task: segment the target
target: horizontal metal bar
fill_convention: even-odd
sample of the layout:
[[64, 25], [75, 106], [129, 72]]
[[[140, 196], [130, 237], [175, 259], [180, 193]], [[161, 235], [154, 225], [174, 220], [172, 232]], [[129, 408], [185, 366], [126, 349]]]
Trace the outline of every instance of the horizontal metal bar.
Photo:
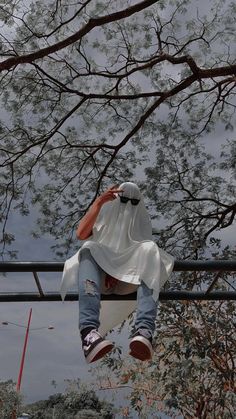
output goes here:
[[178, 260], [180, 261], [175, 261], [174, 267], [174, 271], [236, 271], [236, 260], [208, 260], [204, 261], [198, 260]]
[[[222, 291], [217, 291], [206, 294], [205, 292], [199, 291], [192, 292], [190, 291], [164, 291], [159, 294], [159, 301], [178, 300], [236, 300], [236, 292]], [[60, 294], [56, 293], [50, 293], [44, 294], [41, 298], [39, 294], [33, 293], [13, 293], [9, 294], [0, 294], [0, 302], [12, 302], [49, 301], [62, 301]], [[136, 292], [131, 294], [123, 295], [118, 295], [114, 294], [106, 295], [103, 294], [101, 297], [102, 300], [117, 301], [122, 300], [136, 300]], [[70, 293], [66, 295], [65, 301], [78, 301], [78, 293]]]
[[[176, 260], [174, 264], [174, 271], [236, 271], [236, 260], [208, 260], [204, 261], [200, 260]], [[28, 261], [24, 262], [15, 262], [9, 261], [7, 262], [0, 262], [0, 272], [59, 272], [63, 271], [64, 262], [48, 262], [44, 261], [40, 262], [33, 262]]]

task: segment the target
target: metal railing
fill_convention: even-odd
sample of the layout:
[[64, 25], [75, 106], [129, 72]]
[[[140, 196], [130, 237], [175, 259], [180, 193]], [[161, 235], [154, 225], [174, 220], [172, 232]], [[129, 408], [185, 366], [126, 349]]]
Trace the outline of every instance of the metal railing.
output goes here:
[[[176, 260], [174, 266], [173, 270], [178, 272], [195, 271], [217, 272], [211, 283], [205, 291], [171, 290], [160, 291], [159, 299], [163, 301], [170, 300], [236, 300], [236, 288], [227, 281], [226, 281], [235, 291], [213, 291], [213, 289], [222, 272], [232, 272], [236, 271], [236, 260], [208, 260], [204, 261], [200, 260]], [[62, 301], [59, 292], [49, 292], [45, 293], [42, 288], [38, 272], [63, 272], [64, 262], [10, 262], [0, 262], [0, 272], [13, 272], [17, 273], [26, 272], [32, 272], [38, 291], [38, 293], [27, 292], [11, 293], [0, 293], [0, 302], [18, 302], [41, 301]], [[116, 294], [102, 295], [102, 300], [132, 300], [136, 299], [136, 293], [125, 295], [118, 295]], [[78, 293], [68, 293], [65, 300], [68, 301], [74, 301], [78, 300]]]

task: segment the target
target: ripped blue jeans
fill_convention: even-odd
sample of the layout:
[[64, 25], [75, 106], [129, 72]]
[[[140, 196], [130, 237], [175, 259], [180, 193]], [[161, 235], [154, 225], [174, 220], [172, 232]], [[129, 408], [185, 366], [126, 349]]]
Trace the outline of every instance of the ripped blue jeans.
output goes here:
[[[81, 332], [84, 328], [91, 327], [98, 329], [100, 325], [99, 319], [100, 309], [101, 285], [101, 280], [104, 272], [100, 266], [96, 262], [92, 256], [89, 249], [84, 248], [80, 254], [78, 289], [79, 295], [79, 329]], [[155, 321], [157, 313], [158, 301], [155, 302], [152, 296], [152, 290], [147, 287], [143, 281], [142, 281], [137, 290], [137, 310], [135, 324], [135, 329], [143, 328], [148, 330], [153, 334], [155, 327]]]

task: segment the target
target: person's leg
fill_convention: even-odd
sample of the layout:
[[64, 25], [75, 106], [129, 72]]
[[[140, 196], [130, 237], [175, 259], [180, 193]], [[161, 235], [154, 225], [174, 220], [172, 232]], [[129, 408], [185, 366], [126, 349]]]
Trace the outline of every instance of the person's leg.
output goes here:
[[100, 306], [101, 286], [101, 280], [103, 272], [102, 268], [98, 265], [92, 256], [89, 249], [86, 248], [81, 250], [80, 255], [79, 268], [78, 281], [79, 303], [79, 328], [80, 332], [84, 329], [88, 327], [94, 328], [98, 329], [100, 324], [99, 321]]
[[155, 301], [152, 296], [153, 290], [147, 287], [145, 283], [142, 281], [138, 288], [137, 293], [137, 311], [135, 325], [135, 329], [147, 329], [153, 334], [155, 330], [155, 322], [159, 300]]
[[83, 348], [85, 357], [88, 363], [96, 361], [102, 357], [113, 348], [113, 344], [107, 340], [104, 339], [97, 331], [100, 324], [99, 320], [100, 308], [101, 286], [101, 282], [103, 271], [91, 255], [90, 250], [85, 248], [81, 250], [80, 256], [78, 280], [79, 302], [79, 328], [81, 335]]
[[144, 361], [152, 358], [153, 351], [152, 342], [152, 338], [155, 328], [155, 321], [157, 313], [158, 301], [154, 301], [153, 296], [152, 298], [153, 291], [147, 287], [143, 280], [137, 290], [137, 311], [135, 325], [135, 332], [132, 339], [130, 343], [130, 354], [134, 357], [140, 360]]

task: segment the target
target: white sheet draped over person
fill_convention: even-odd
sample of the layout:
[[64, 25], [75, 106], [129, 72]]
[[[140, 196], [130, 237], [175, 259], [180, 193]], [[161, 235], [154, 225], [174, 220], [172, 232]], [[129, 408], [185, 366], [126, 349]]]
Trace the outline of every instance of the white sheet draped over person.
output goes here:
[[[102, 302], [99, 309], [100, 319], [95, 321], [93, 317], [87, 322], [93, 324], [89, 325], [83, 318], [87, 308], [80, 315], [83, 319], [83, 324], [79, 324], [80, 332], [85, 330], [93, 341], [93, 346], [96, 346], [96, 341], [101, 339], [100, 346], [105, 346], [104, 342], [108, 342], [99, 335], [98, 331], [104, 333], [120, 323], [138, 306], [135, 326], [136, 332], [130, 344], [131, 353], [135, 358], [143, 360], [152, 358], [152, 337], [154, 330], [154, 325], [160, 289], [168, 279], [172, 271], [174, 263], [174, 257], [159, 248], [152, 238], [152, 228], [150, 218], [145, 206], [143, 197], [137, 185], [131, 182], [124, 182], [119, 187], [113, 186], [98, 197], [78, 226], [77, 237], [83, 240], [83, 244], [77, 253], [65, 262], [60, 292], [63, 300], [68, 290], [78, 282], [81, 287], [81, 277], [87, 274], [82, 272], [80, 267], [81, 259], [88, 270], [94, 273], [96, 279], [87, 277], [84, 287], [93, 287], [95, 282], [100, 281], [98, 294], [128, 294], [137, 290], [137, 301]], [[97, 354], [93, 347], [93, 356], [85, 356], [88, 362], [93, 362], [105, 354], [105, 349], [101, 350], [102, 354]], [[87, 298], [83, 294], [84, 288], [80, 289], [83, 300]], [[107, 352], [113, 348], [107, 344]], [[82, 342], [85, 337], [82, 332]], [[96, 272], [92, 270], [96, 266]]]

